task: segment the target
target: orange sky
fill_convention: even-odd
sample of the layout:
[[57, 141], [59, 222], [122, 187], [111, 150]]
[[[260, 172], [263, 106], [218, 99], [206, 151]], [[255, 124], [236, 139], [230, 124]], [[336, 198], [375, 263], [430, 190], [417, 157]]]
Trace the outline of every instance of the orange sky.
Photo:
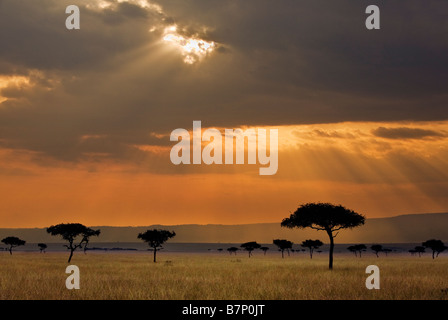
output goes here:
[[[411, 213], [442, 212], [448, 209], [446, 194], [448, 185], [446, 177], [448, 144], [446, 135], [447, 123], [443, 122], [426, 123], [343, 123], [339, 124], [288, 126], [279, 128], [279, 170], [275, 176], [258, 176], [258, 165], [225, 167], [221, 165], [183, 167], [171, 165], [169, 157], [170, 143], [165, 147], [146, 147], [147, 159], [124, 163], [103, 159], [100, 154], [89, 160], [73, 165], [52, 160], [33, 152], [2, 149], [0, 155], [2, 167], [0, 183], [2, 198], [0, 205], [1, 227], [45, 227], [55, 223], [76, 221], [89, 225], [131, 225], [209, 223], [230, 224], [264, 222], [279, 222], [302, 203], [318, 201], [340, 203], [371, 218]], [[167, 139], [162, 133], [160, 139]], [[184, 169], [192, 170], [185, 174]]]
[[[387, 13], [380, 30], [366, 30], [365, 25], [365, 4], [361, 1], [257, 1], [256, 7], [246, 1], [193, 1], [121, 0], [60, 0], [56, 1], [0, 1], [0, 227], [44, 227], [63, 222], [78, 222], [88, 225], [127, 225], [279, 222], [303, 203], [320, 201], [341, 204], [370, 218], [413, 213], [448, 212], [448, 76], [448, 42], [440, 40], [440, 26], [447, 22], [438, 12], [447, 12], [448, 2], [431, 1], [431, 5], [387, 3]], [[201, 120], [203, 128], [234, 129], [243, 127], [279, 129], [278, 173], [271, 176], [259, 176], [260, 165], [173, 165], [170, 160], [170, 133], [177, 128], [192, 130], [193, 120]], [[79, 30], [66, 30], [64, 23], [66, 6], [77, 4], [83, 21]]]

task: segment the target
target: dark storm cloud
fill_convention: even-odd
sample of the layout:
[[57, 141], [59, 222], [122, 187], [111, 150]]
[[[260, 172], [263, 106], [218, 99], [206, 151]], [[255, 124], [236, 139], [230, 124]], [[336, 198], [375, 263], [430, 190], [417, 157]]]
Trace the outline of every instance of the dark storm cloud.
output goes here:
[[390, 128], [380, 127], [372, 131], [375, 136], [390, 139], [416, 139], [433, 138], [437, 138], [446, 137], [447, 135], [441, 132], [436, 132], [438, 131], [416, 128], [401, 127], [399, 128]]
[[[0, 93], [10, 99], [0, 105], [0, 138], [8, 147], [34, 150], [65, 160], [75, 160], [87, 153], [103, 153], [115, 158], [134, 156], [132, 145], [168, 143], [150, 136], [151, 132], [167, 133], [176, 128], [191, 129], [192, 120], [202, 120], [204, 126], [238, 127], [242, 125], [272, 125], [350, 121], [436, 120], [447, 119], [448, 56], [447, 27], [448, 3], [440, 1], [377, 2], [382, 12], [381, 31], [368, 31], [364, 26], [366, 6], [376, 2], [339, 0], [335, 1], [276, 1], [168, 0], [159, 2], [164, 12], [130, 3], [109, 2], [113, 6], [101, 10], [86, 6], [94, 1], [18, 0], [2, 0], [0, 6], [0, 75], [33, 75], [33, 86], [20, 90], [5, 88]], [[175, 22], [184, 35], [197, 35], [206, 40], [219, 42], [219, 49], [199, 63], [186, 65], [180, 52], [161, 42], [164, 26]], [[81, 9], [81, 31], [65, 30], [65, 6], [77, 3]], [[101, 136], [103, 140], [80, 140], [84, 135]], [[154, 32], [147, 32], [154, 26], [158, 26]]]

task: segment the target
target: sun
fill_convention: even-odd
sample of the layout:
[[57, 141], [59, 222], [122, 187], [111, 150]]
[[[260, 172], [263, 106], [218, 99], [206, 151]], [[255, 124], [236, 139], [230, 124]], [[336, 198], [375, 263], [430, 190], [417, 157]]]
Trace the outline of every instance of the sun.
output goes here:
[[184, 58], [184, 62], [188, 64], [193, 64], [199, 61], [212, 52], [216, 49], [216, 43], [212, 41], [208, 42], [195, 36], [191, 37], [187, 37], [180, 34], [177, 30], [177, 25], [172, 25], [165, 28], [163, 34], [163, 40], [172, 44], [178, 48], [181, 52]]

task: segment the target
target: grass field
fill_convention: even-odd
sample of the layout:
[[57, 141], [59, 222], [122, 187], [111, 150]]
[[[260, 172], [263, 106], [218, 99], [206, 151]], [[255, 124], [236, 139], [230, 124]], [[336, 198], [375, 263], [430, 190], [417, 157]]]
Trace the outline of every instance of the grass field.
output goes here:
[[[87, 255], [76, 253], [71, 263], [80, 268], [81, 290], [67, 290], [64, 283], [69, 274], [65, 274], [67, 253], [48, 253], [44, 254], [20, 252], [15, 253], [11, 256], [5, 252], [0, 254], [0, 299], [189, 299], [360, 299], [415, 299], [448, 300], [448, 294], [444, 289], [448, 288], [448, 258], [442, 257], [432, 260], [428, 255], [424, 257], [398, 256], [356, 258], [350, 255], [335, 255], [335, 270], [329, 272], [327, 257], [323, 255], [315, 257], [311, 260], [304, 254], [282, 259], [277, 255], [268, 255], [256, 254], [249, 259], [246, 255], [230, 256], [226, 254], [176, 254], [162, 253], [158, 255], [159, 263], [153, 264], [151, 253], [91, 253]], [[365, 269], [370, 263], [380, 267], [381, 290], [368, 290], [365, 286], [366, 277]]]

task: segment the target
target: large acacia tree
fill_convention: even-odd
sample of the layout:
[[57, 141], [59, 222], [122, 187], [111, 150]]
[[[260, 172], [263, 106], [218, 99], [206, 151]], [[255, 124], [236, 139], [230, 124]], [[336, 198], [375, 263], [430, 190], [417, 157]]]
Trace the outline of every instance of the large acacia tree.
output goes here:
[[155, 264], [156, 260], [156, 252], [164, 247], [161, 246], [168, 240], [176, 235], [175, 231], [171, 232], [166, 230], [154, 229], [152, 230], [148, 230], [143, 233], [139, 233], [138, 235], [138, 239], [140, 239], [148, 243], [148, 244], [153, 250], [154, 256], [153, 261]]
[[308, 203], [300, 206], [289, 218], [285, 218], [281, 223], [281, 227], [294, 228], [311, 228], [317, 230], [321, 230], [326, 232], [330, 240], [329, 261], [329, 270], [333, 269], [334, 238], [336, 237], [341, 229], [352, 228], [365, 224], [365, 217], [362, 215], [340, 205], [335, 205], [328, 203]]
[[[62, 237], [62, 239], [68, 241], [68, 245], [64, 245], [70, 252], [68, 263], [70, 263], [75, 250], [82, 247], [88, 240], [89, 234], [94, 233], [98, 233], [99, 235], [100, 230], [96, 230], [96, 231], [78, 223], [70, 223], [66, 224], [60, 224], [48, 227], [47, 232], [53, 236], [57, 236], [58, 235]], [[75, 243], [78, 241], [79, 239], [79, 243]]]

